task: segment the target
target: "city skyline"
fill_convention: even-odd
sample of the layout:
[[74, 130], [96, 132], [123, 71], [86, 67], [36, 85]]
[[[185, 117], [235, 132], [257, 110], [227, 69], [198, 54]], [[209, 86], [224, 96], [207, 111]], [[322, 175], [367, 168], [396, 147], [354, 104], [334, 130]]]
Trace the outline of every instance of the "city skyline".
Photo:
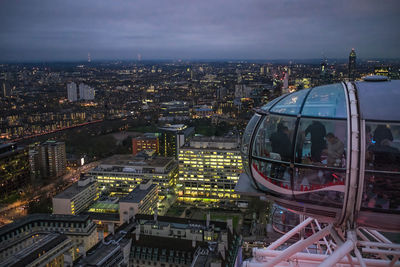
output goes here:
[[372, 1], [331, 2], [315, 1], [301, 2], [279, 1], [219, 1], [215, 3], [210, 1], [194, 2], [171, 1], [165, 2], [157, 1], [136, 3], [123, 1], [110, 3], [101, 1], [70, 2], [48, 1], [16, 1], [3, 1], [0, 16], [2, 41], [0, 45], [0, 62], [87, 60], [89, 52], [91, 60], [136, 60], [140, 56], [143, 60], [170, 59], [194, 60], [199, 59], [236, 59], [240, 60], [271, 59], [346, 58], [351, 48], [355, 48], [360, 58], [399, 58], [397, 48], [400, 43], [400, 39], [391, 29], [400, 22], [396, 12], [400, 6], [397, 1], [387, 1], [379, 3]]

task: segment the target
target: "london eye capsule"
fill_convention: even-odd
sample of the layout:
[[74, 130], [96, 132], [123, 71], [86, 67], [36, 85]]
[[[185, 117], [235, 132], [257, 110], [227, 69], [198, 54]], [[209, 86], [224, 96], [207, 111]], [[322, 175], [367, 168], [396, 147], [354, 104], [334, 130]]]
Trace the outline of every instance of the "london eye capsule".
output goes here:
[[389, 231], [400, 231], [400, 81], [390, 81], [384, 77], [369, 76], [362, 81], [333, 84], [302, 90], [281, 96], [259, 109], [249, 122], [244, 133], [241, 148], [245, 171], [241, 176], [236, 189], [239, 193], [249, 190], [243, 188], [243, 184], [251, 184], [255, 191], [264, 194], [279, 205], [297, 213], [313, 217], [328, 223], [334, 223], [338, 226], [349, 223], [354, 225]]

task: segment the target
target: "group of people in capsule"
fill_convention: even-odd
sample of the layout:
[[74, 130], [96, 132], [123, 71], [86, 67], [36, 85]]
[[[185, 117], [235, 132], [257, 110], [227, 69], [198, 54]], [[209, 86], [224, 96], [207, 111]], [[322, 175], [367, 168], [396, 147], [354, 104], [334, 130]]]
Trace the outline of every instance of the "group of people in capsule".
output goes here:
[[[315, 119], [306, 125], [300, 125], [295, 146], [295, 162], [307, 165], [320, 166], [323, 168], [313, 169], [301, 168], [301, 171], [295, 171], [293, 175], [294, 179], [293, 190], [298, 190], [315, 185], [324, 186], [332, 184], [337, 184], [344, 181], [345, 172], [340, 170], [345, 167], [346, 160], [345, 149], [345, 138], [336, 136], [334, 132], [345, 133], [345, 124], [341, 125], [334, 122], [322, 122]], [[400, 151], [393, 143], [394, 138], [391, 129], [384, 124], [366, 125], [366, 144], [365, 148], [366, 170], [375, 170], [375, 173], [365, 175], [365, 185], [363, 206], [371, 208], [392, 209], [400, 209], [400, 203], [397, 194], [400, 190]], [[269, 135], [270, 149], [272, 153], [268, 153], [268, 157], [285, 162], [291, 162], [293, 157], [292, 146], [292, 140], [293, 131], [289, 129], [285, 122], [281, 121], [276, 126], [276, 130]], [[284, 164], [272, 163], [269, 177], [289, 183], [289, 168]], [[398, 175], [386, 175], [378, 172], [381, 171], [398, 172]], [[338, 197], [336, 193], [333, 199], [337, 200]], [[327, 132], [327, 128], [335, 131]], [[336, 172], [333, 168], [339, 168]], [[324, 166], [332, 168], [325, 169]]]
[[[394, 210], [400, 211], [400, 199], [398, 195], [400, 188], [400, 150], [393, 140], [395, 139], [400, 138], [398, 128], [394, 137], [391, 128], [383, 124], [373, 125], [375, 124], [366, 125], [366, 151], [365, 155], [366, 163], [365, 183], [362, 207], [369, 209]], [[391, 127], [395, 129], [397, 127]]]
[[[321, 121], [314, 120], [304, 129], [300, 128], [297, 136], [295, 150], [295, 159], [297, 163], [302, 163], [307, 165], [335, 167], [340, 168], [344, 167], [345, 161], [345, 147], [343, 141], [338, 138], [333, 132], [327, 132], [325, 125]], [[282, 121], [277, 124], [276, 131], [271, 133], [269, 137], [271, 148], [270, 158], [274, 158], [286, 162], [290, 162], [293, 157], [292, 146], [292, 134], [285, 122]], [[323, 185], [328, 184], [342, 178], [337, 175], [333, 176], [334, 172], [330, 170], [326, 171], [322, 169], [318, 170], [303, 169], [301, 174], [295, 172], [296, 177], [294, 186], [300, 186], [300, 184], [305, 186], [318, 185]], [[278, 179], [284, 179], [288, 170], [285, 165], [279, 164], [272, 164], [271, 177]]]

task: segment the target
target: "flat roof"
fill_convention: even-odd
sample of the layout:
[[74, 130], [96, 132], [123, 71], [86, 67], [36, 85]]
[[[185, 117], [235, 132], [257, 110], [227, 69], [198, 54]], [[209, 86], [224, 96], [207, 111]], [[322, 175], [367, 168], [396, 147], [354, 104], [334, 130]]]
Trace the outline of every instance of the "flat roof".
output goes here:
[[139, 234], [139, 240], [136, 240], [134, 232], [130, 234], [132, 237], [132, 245], [131, 250], [139, 247], [144, 248], [158, 248], [158, 254], [161, 255], [164, 249], [166, 257], [170, 256], [170, 251], [181, 252], [186, 252], [188, 256], [192, 257], [194, 253], [198, 246], [207, 246], [207, 242], [196, 241], [196, 247], [193, 248], [192, 244], [192, 240], [180, 239], [179, 238], [163, 237], [149, 235]]
[[55, 196], [52, 198], [61, 199], [70, 199], [72, 198], [92, 185], [96, 183], [95, 179], [94, 181], [88, 183], [87, 185], [83, 186], [79, 186], [78, 183], [79, 183], [78, 181], [73, 184], [66, 189]]
[[110, 257], [114, 255], [113, 251], [121, 249], [119, 244], [113, 243], [109, 243], [111, 244], [102, 244], [95, 250], [90, 254], [87, 255], [86, 258], [83, 258], [81, 263], [85, 263], [96, 266], [100, 263], [105, 259]]
[[39, 255], [43, 255], [43, 253], [47, 253], [53, 249], [58, 245], [62, 243], [68, 239], [68, 236], [56, 233], [52, 233], [47, 235], [28, 246], [24, 248], [17, 253], [8, 258], [3, 262], [4, 266], [12, 266], [19, 267], [19, 266], [23, 267], [28, 265], [40, 257]]
[[77, 215], [55, 214], [32, 214], [24, 217], [13, 222], [9, 224], [7, 224], [0, 228], [0, 235], [2, 235], [14, 230], [15, 230], [29, 223], [37, 221], [53, 221], [70, 222], [74, 222], [85, 223], [88, 219], [89, 221], [89, 216], [87, 215]]
[[173, 158], [167, 157], [159, 157], [149, 158], [137, 157], [131, 154], [118, 154], [105, 159], [101, 162], [99, 166], [104, 165], [110, 165], [127, 167], [132, 166], [143, 166], [162, 167], [166, 166], [166, 165], [172, 161], [173, 161]]
[[144, 199], [148, 193], [152, 191], [157, 185], [156, 184], [152, 184], [146, 189], [142, 189], [141, 190], [140, 185], [136, 186], [129, 194], [124, 197], [120, 199], [120, 202], [127, 202], [134, 203], [138, 203]]

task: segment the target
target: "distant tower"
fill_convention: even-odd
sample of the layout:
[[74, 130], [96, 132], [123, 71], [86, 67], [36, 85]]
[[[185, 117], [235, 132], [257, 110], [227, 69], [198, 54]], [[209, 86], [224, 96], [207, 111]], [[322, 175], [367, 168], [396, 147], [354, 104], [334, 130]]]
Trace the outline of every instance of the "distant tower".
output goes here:
[[142, 56], [139, 52], [137, 55], [137, 60], [140, 61], [142, 60]]
[[5, 80], [0, 80], [0, 97], [4, 97], [5, 98], [10, 96], [11, 94], [11, 87], [9, 83]]
[[349, 78], [350, 80], [354, 80], [355, 79], [356, 67], [356, 54], [354, 48], [353, 48], [349, 56], [349, 62], [348, 66], [349, 72]]
[[328, 64], [326, 59], [325, 59], [321, 62], [320, 69], [320, 78], [319, 85], [328, 84], [330, 81], [329, 77], [330, 75], [328, 68]]
[[67, 92], [68, 100], [71, 102], [77, 101], [77, 87], [75, 83], [73, 82], [67, 84]]
[[91, 56], [89, 52], [88, 54], [88, 63], [92, 62], [91, 61]]
[[290, 93], [289, 92], [289, 75], [288, 71], [286, 71], [284, 77], [283, 83], [282, 94]]

